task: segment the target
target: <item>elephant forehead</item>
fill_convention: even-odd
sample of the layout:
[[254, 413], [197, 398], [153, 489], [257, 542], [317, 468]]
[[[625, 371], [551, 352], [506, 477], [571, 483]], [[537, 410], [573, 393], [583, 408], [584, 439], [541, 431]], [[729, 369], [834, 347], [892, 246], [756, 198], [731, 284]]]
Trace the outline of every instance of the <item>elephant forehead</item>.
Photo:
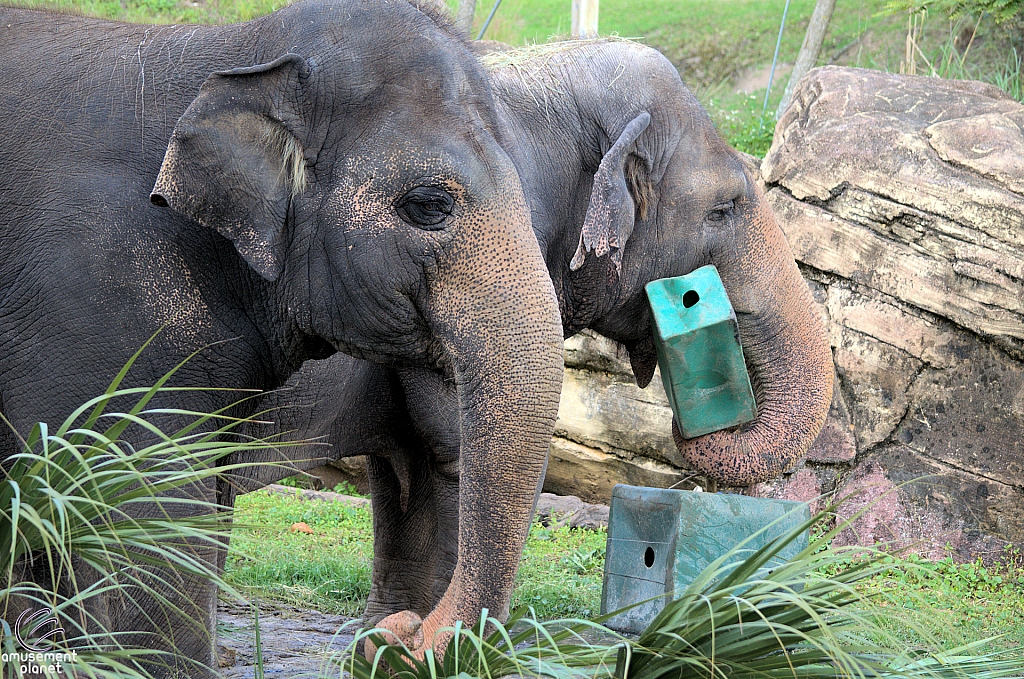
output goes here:
[[404, 139], [400, 143], [394, 137], [403, 138], [402, 134], [398, 129], [380, 134], [376, 140], [362, 145], [360, 149], [355, 149], [334, 168], [330, 203], [338, 208], [348, 205], [350, 209], [373, 209], [392, 204], [414, 186], [425, 185], [440, 186], [450, 193], [457, 203], [464, 203], [472, 198], [475, 183], [474, 176], [487, 171], [489, 162], [478, 163], [476, 158], [466, 159], [467, 145], [450, 142], [446, 144], [436, 143], [429, 139]]
[[748, 189], [746, 177], [738, 164], [729, 162], [731, 157], [724, 156], [717, 159], [713, 158], [701, 159], [695, 164], [693, 158], [684, 157], [681, 162], [673, 164], [663, 183], [665, 194], [662, 199], [666, 206], [675, 206], [681, 209], [706, 209], [718, 203], [735, 199], [746, 194]]
[[316, 50], [313, 60], [323, 77], [321, 83], [329, 89], [334, 101], [350, 113], [353, 106], [365, 106], [380, 110], [412, 110], [426, 116], [420, 119], [421, 125], [430, 126], [446, 109], [463, 111], [468, 108], [488, 113], [491, 107], [490, 86], [483, 69], [467, 49], [454, 39], [428, 31], [415, 33], [400, 31], [381, 42], [379, 35], [364, 36], [362, 41], [339, 50], [336, 42], [328, 40]]

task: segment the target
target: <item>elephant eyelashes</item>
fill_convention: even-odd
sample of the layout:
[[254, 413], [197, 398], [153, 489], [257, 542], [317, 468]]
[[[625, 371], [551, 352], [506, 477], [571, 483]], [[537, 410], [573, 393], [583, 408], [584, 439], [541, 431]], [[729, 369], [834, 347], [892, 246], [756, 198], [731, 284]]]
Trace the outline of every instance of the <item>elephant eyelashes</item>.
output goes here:
[[732, 212], [734, 208], [734, 204], [731, 200], [729, 203], [717, 206], [708, 213], [707, 218], [708, 221], [714, 223], [719, 223], [724, 221]]
[[396, 206], [397, 213], [404, 221], [415, 226], [424, 227], [439, 227], [452, 213], [455, 201], [449, 193], [440, 188], [428, 186], [421, 186], [413, 189], [400, 199]]

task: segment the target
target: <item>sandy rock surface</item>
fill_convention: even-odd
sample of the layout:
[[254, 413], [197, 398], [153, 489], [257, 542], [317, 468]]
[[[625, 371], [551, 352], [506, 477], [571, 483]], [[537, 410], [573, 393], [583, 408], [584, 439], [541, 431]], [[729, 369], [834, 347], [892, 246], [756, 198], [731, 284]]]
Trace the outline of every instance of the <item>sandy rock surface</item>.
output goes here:
[[[852, 515], [869, 497], [881, 499], [844, 539], [849, 542], [890, 541], [941, 557], [946, 543], [962, 556], [998, 552], [1002, 539], [1024, 540], [1024, 209], [1024, 107], [996, 88], [979, 83], [887, 74], [869, 70], [828, 67], [812, 71], [800, 84], [793, 102], [777, 126], [773, 147], [761, 167], [770, 202], [827, 320], [837, 371], [836, 393], [828, 424], [808, 458], [808, 468], [764, 491], [779, 496], [807, 494], [815, 485], [804, 480], [799, 493], [792, 484], [813, 472], [819, 491], [862, 492], [847, 512]], [[896, 488], [921, 475], [932, 475], [928, 482]]]

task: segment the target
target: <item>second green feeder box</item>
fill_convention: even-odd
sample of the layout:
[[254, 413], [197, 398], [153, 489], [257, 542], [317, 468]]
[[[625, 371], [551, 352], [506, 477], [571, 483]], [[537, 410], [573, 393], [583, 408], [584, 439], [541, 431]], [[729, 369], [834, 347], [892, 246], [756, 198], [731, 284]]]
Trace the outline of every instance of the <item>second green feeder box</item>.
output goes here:
[[[741, 495], [697, 492], [620, 485], [614, 487], [611, 501], [601, 608], [602, 615], [639, 603], [605, 622], [611, 629], [634, 634], [642, 632], [670, 599], [678, 598], [709, 565], [740, 543], [745, 543], [726, 563], [737, 563], [772, 541], [801, 527], [810, 517], [808, 505], [798, 502], [749, 497]], [[805, 549], [809, 543], [809, 531], [805, 530], [769, 561], [766, 568], [775, 568]]]
[[656, 280], [645, 285], [653, 320], [653, 334], [664, 386], [675, 419], [684, 438], [691, 438], [744, 423], [756, 417], [756, 407], [740, 344], [736, 317], [716, 268], [709, 265], [700, 268], [685, 276]]

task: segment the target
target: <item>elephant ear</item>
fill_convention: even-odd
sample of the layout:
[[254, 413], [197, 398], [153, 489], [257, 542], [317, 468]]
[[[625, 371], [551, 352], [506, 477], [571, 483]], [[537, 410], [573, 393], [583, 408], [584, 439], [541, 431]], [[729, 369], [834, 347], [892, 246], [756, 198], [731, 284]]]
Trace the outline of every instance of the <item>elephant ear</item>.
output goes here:
[[570, 264], [570, 269], [575, 272], [583, 266], [586, 253], [593, 251], [598, 258], [609, 253], [617, 273], [621, 271], [622, 250], [633, 229], [636, 210], [636, 205], [627, 184], [627, 163], [636, 141], [649, 125], [651, 120], [649, 112], [643, 111], [627, 124], [616, 141], [604, 156], [595, 175], [591, 195], [578, 246]]
[[204, 83], [198, 95], [175, 126], [150, 199], [156, 206], [169, 207], [231, 240], [242, 257], [266, 280], [276, 280], [284, 268], [285, 226], [290, 202], [304, 187], [306, 163], [301, 145], [294, 132], [299, 120], [290, 107], [309, 69], [302, 57], [288, 53], [270, 63], [213, 73]]

